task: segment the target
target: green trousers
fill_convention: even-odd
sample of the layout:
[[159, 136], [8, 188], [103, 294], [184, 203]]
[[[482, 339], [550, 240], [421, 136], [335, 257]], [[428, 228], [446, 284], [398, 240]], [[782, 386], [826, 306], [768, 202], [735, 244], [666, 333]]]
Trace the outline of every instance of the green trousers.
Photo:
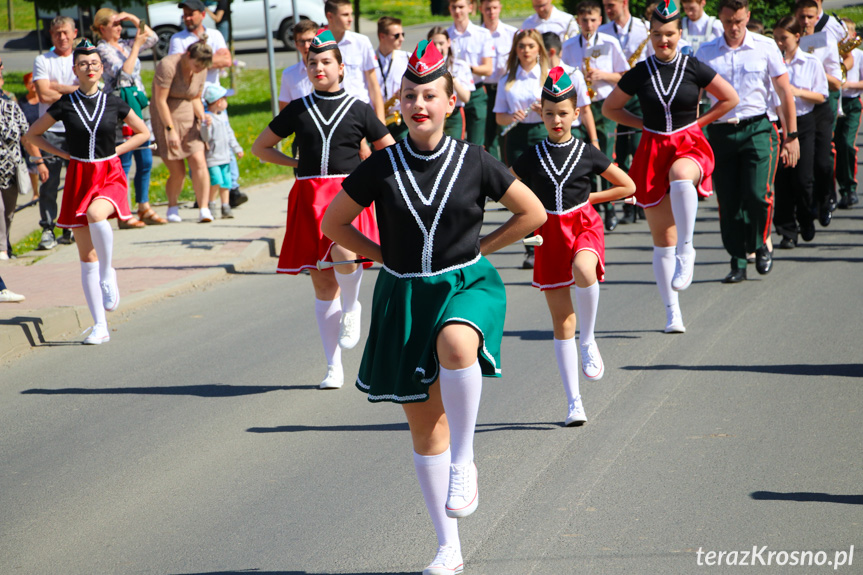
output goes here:
[[760, 117], [756, 120], [745, 120], [737, 124], [712, 124], [708, 126], [709, 140], [714, 152], [715, 162], [713, 178], [719, 208], [721, 239], [726, 250], [731, 256], [731, 269], [746, 269], [746, 256], [762, 246], [770, 233], [774, 195], [773, 179], [775, 175], [778, 140], [775, 129], [766, 117]]
[[[613, 161], [615, 160], [615, 141], [614, 134], [617, 124], [606, 117], [602, 113], [602, 109], [603, 101], [591, 103], [591, 109], [594, 119], [600, 151]], [[601, 189], [607, 189], [611, 187], [610, 183], [600, 177]], [[592, 178], [592, 191], [596, 191], [596, 178]], [[609, 203], [600, 205], [604, 206]]]
[[466, 141], [482, 146], [485, 146], [485, 138], [488, 96], [481, 85], [475, 91], [471, 92], [470, 100], [464, 105], [465, 119]]
[[543, 123], [529, 124], [519, 123], [505, 135], [503, 144], [504, 154], [504, 162], [507, 166], [511, 166], [525, 151], [539, 143], [549, 136]]
[[463, 108], [459, 107], [456, 107], [451, 115], [445, 120], [444, 129], [445, 134], [456, 139], [462, 139], [463, 137], [464, 126], [463, 113]]
[[861, 97], [842, 98], [842, 105], [844, 113], [843, 117], [838, 118], [834, 132], [834, 145], [836, 152], [836, 160], [835, 173], [840, 195], [846, 196], [857, 191], [857, 153], [856, 140], [861, 121]]
[[[632, 160], [640, 142], [642, 131], [626, 126], [618, 126], [618, 130], [624, 134], [616, 136], [615, 148], [615, 156], [618, 164], [624, 171], [628, 172], [631, 166]], [[637, 116], [642, 117], [642, 109], [637, 95], [634, 95], [625, 105], [624, 109]], [[635, 132], [630, 134], [625, 132]]]

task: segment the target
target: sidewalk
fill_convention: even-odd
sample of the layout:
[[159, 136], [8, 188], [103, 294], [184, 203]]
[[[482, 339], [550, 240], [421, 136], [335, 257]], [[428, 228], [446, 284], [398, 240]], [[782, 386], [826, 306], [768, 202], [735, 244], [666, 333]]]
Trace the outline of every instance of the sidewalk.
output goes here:
[[[109, 327], [128, 312], [158, 299], [194, 289], [201, 285], [271, 261], [273, 270], [284, 232], [288, 193], [294, 180], [287, 180], [243, 188], [251, 200], [234, 210], [235, 219], [226, 220], [218, 219], [209, 224], [197, 224], [197, 209], [181, 209], [182, 223], [118, 231], [115, 219], [111, 221], [114, 228], [113, 264], [118, 274], [121, 297], [120, 310], [108, 315]], [[0, 360], [34, 347], [57, 341], [80, 341], [79, 333], [93, 324], [80, 284], [80, 265], [76, 246], [59, 246], [49, 251], [34, 251], [19, 255], [18, 259], [0, 264], [0, 275], [12, 291], [27, 296], [23, 303], [0, 303]], [[164, 217], [167, 207], [161, 206], [155, 209]], [[16, 218], [13, 228], [24, 223]], [[38, 211], [36, 206], [23, 211]]]

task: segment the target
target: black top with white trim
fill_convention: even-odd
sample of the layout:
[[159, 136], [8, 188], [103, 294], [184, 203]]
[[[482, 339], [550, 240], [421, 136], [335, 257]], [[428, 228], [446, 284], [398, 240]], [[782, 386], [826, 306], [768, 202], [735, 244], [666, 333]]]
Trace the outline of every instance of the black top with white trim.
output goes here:
[[699, 91], [709, 85], [717, 73], [713, 69], [692, 56], [679, 53], [669, 62], [663, 62], [654, 56], [648, 58], [623, 75], [618, 84], [619, 88], [628, 95], [638, 95], [642, 108], [645, 128], [653, 132], [668, 133], [684, 128], [694, 123], [698, 116]]
[[540, 200], [548, 213], [555, 214], [562, 214], [584, 205], [588, 200], [590, 193], [592, 176], [604, 173], [611, 164], [611, 160], [596, 148], [575, 137], [564, 143], [556, 145], [547, 139], [523, 153], [511, 168]]
[[385, 267], [391, 272], [402, 277], [428, 277], [469, 265], [480, 259], [479, 236], [483, 218], [485, 199], [499, 200], [514, 181], [512, 174], [481, 147], [444, 136], [432, 153], [418, 152], [408, 137], [396, 144], [376, 152], [356, 169], [343, 183], [343, 188], [354, 201], [363, 206], [375, 205], [381, 239], [381, 247]]
[[300, 150], [297, 177], [313, 177], [349, 174], [361, 163], [358, 152], [363, 137], [372, 142], [376, 141], [390, 133], [377, 117], [371, 107], [340, 89], [338, 92], [326, 93], [315, 91], [307, 96], [290, 102], [268, 126], [280, 139], [296, 133], [296, 140]]
[[122, 122], [130, 112], [130, 106], [118, 97], [98, 91], [90, 97], [78, 90], [70, 94], [65, 94], [48, 108], [47, 113], [56, 120], [64, 122], [66, 133], [66, 142], [70, 156], [81, 161], [93, 161], [113, 157], [116, 153], [115, 148], [116, 130], [118, 123]]

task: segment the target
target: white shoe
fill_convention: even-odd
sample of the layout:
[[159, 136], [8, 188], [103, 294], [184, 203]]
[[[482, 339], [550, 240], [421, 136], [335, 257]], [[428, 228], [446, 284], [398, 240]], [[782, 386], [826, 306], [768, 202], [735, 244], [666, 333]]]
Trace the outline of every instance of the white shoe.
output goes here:
[[676, 263], [675, 272], [671, 282], [672, 289], [676, 291], [682, 291], [688, 288], [692, 282], [694, 271], [694, 266], [696, 254], [694, 248], [689, 254], [683, 255], [675, 255]]
[[669, 306], [666, 308], [667, 320], [667, 324], [664, 330], [665, 333], [685, 333], [686, 329], [683, 323], [682, 316], [679, 305], [675, 306]]
[[332, 365], [328, 365], [326, 377], [322, 381], [319, 386], [320, 389], [337, 389], [342, 387], [344, 382], [343, 370], [339, 367]]
[[86, 345], [98, 345], [109, 341], [110, 337], [106, 324], [97, 324], [87, 330], [91, 333], [81, 342]]
[[20, 302], [26, 299], [25, 296], [15, 293], [8, 289], [4, 289], [0, 291], [0, 302]]
[[565, 426], [569, 427], [574, 426], [581, 426], [587, 421], [580, 395], [575, 397], [575, 400], [569, 405], [569, 409], [567, 417], [565, 421]]
[[179, 214], [177, 205], [172, 207], [168, 207], [167, 212], [166, 218], [168, 222], [177, 223], [182, 222], [182, 219]]
[[472, 462], [468, 464], [451, 464], [448, 495], [445, 510], [447, 516], [453, 518], [463, 518], [473, 513], [478, 505], [478, 477], [476, 465]]
[[207, 223], [212, 222], [214, 218], [210, 209], [208, 208], [201, 208], [199, 211], [199, 216], [198, 223]]
[[581, 346], [581, 354], [582, 370], [585, 376], [588, 380], [595, 381], [600, 380], [604, 374], [604, 364], [595, 341], [592, 341], [587, 344]]
[[423, 570], [422, 575], [451, 575], [458, 574], [463, 572], [463, 561], [461, 551], [451, 546], [439, 546], [436, 556], [430, 565]]
[[10, 258], [7, 252], [5, 251], [0, 251], [0, 261], [6, 261], [10, 259]]
[[361, 317], [361, 305], [357, 302], [355, 311], [349, 312], [343, 312], [340, 321], [340, 325], [339, 346], [343, 349], [352, 349], [358, 344], [361, 331], [360, 327]]
[[117, 280], [117, 275], [115, 269], [111, 268], [110, 277], [106, 280], [100, 281], [100, 285], [102, 293], [103, 306], [106, 311], [113, 311], [117, 309], [120, 301], [120, 297]]

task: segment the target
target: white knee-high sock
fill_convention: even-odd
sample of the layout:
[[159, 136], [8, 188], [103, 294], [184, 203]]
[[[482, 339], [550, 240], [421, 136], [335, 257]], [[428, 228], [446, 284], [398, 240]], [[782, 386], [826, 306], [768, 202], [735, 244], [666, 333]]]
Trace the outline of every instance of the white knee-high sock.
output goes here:
[[563, 340], [554, 339], [554, 343], [555, 353], [559, 370], [567, 397], [568, 403], [572, 403], [580, 394], [579, 388], [578, 373], [580, 368], [578, 358], [578, 352], [576, 347], [575, 338]]
[[440, 386], [443, 403], [450, 429], [451, 457], [453, 464], [466, 464], [474, 460], [473, 442], [480, 401], [482, 385], [482, 374], [478, 359], [474, 364], [466, 368], [455, 370], [440, 367]]
[[355, 311], [358, 303], [359, 294], [363, 271], [362, 264], [358, 269], [349, 274], [342, 274], [335, 270], [335, 277], [341, 291], [342, 311], [347, 312]]
[[110, 271], [112, 267], [113, 237], [112, 229], [108, 220], [103, 220], [98, 222], [93, 222], [89, 224], [89, 229], [93, 245], [99, 260], [99, 272], [102, 280], [106, 280], [110, 278]]
[[678, 293], [671, 288], [671, 281], [675, 272], [676, 262], [675, 254], [676, 250], [675, 246], [665, 247], [654, 246], [653, 251], [653, 269], [660, 295], [666, 307], [677, 306], [679, 301], [678, 297]]
[[677, 255], [685, 255], [691, 253], [694, 249], [692, 244], [698, 204], [698, 195], [696, 187], [691, 180], [675, 180], [670, 183], [670, 200], [678, 236], [677, 247]]
[[81, 262], [81, 277], [83, 289], [87, 303], [95, 324], [107, 325], [100, 284], [99, 262]]
[[594, 331], [600, 293], [598, 281], [585, 288], [575, 287], [575, 298], [578, 315], [577, 320], [579, 335], [579, 344], [584, 345], [594, 341]]
[[426, 506], [433, 523], [437, 536], [439, 545], [447, 545], [460, 549], [460, 544], [457, 519], [448, 517], [445, 512], [445, 508], [448, 492], [450, 473], [451, 453], [449, 449], [439, 455], [425, 456], [413, 453], [415, 468]]
[[315, 299], [315, 313], [327, 363], [329, 365], [342, 366], [341, 351], [338, 343], [339, 338], [341, 311], [341, 304], [338, 299], [330, 301], [320, 300]]

